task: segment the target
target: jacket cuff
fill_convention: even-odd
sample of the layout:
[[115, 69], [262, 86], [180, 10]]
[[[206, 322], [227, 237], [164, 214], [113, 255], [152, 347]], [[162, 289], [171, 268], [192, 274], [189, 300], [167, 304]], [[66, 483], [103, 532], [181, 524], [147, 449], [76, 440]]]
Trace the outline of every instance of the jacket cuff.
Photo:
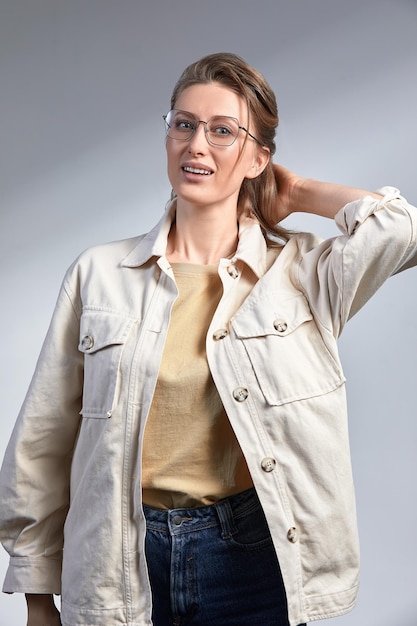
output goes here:
[[392, 200], [404, 200], [400, 194], [400, 192], [396, 187], [386, 186], [376, 190], [376, 192], [382, 195], [381, 199], [376, 199], [368, 195], [359, 200], [351, 202], [346, 205], [339, 210], [335, 217], [336, 224], [343, 234], [352, 235], [356, 230], [366, 219]]
[[3, 592], [8, 593], [16, 593], [53, 594], [59, 595], [61, 592], [61, 579], [62, 561], [60, 558], [40, 557], [11, 557], [9, 567], [7, 571], [3, 586]]

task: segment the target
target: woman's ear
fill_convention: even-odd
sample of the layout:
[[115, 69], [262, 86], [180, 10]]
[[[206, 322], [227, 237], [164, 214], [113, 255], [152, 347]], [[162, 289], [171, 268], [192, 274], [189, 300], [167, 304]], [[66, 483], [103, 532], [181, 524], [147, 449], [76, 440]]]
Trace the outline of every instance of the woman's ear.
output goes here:
[[270, 159], [270, 151], [268, 147], [262, 146], [257, 146], [256, 150], [254, 154], [254, 159], [251, 167], [247, 173], [246, 178], [253, 179], [259, 176], [264, 170], [268, 163]]

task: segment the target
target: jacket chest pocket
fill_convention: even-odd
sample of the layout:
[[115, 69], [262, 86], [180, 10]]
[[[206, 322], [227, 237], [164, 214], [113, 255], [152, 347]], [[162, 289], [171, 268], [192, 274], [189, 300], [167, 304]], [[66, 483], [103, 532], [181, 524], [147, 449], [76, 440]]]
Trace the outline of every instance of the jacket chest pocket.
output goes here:
[[304, 295], [299, 295], [284, 301], [280, 304], [276, 304], [269, 299], [259, 301], [251, 307], [241, 309], [231, 322], [237, 337], [243, 344], [259, 385], [267, 403], [271, 405], [279, 405], [328, 393], [341, 385], [345, 381], [339, 361], [329, 351], [316, 325]]
[[81, 415], [88, 418], [109, 418], [112, 414], [118, 377], [119, 366], [123, 348], [134, 320], [118, 313], [101, 310], [85, 308], [80, 321], [80, 337], [78, 349], [84, 354], [84, 378], [83, 399]]

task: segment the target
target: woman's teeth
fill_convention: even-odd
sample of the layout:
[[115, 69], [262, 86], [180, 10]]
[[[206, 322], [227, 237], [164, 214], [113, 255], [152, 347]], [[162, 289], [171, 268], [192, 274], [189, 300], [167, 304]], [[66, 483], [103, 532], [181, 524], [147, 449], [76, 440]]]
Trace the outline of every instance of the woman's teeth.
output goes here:
[[209, 175], [213, 173], [211, 171], [197, 168], [190, 167], [188, 166], [184, 166], [183, 169], [184, 171], [196, 174], [207, 175]]

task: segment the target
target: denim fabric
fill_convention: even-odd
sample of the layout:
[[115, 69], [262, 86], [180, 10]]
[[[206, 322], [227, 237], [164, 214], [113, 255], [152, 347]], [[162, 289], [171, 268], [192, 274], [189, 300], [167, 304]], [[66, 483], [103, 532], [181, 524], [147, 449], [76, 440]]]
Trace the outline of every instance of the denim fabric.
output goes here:
[[254, 488], [209, 506], [189, 509], [159, 510], [143, 505], [147, 522], [146, 554], [153, 598], [153, 626], [288, 626], [286, 597], [280, 570], [264, 514]]

